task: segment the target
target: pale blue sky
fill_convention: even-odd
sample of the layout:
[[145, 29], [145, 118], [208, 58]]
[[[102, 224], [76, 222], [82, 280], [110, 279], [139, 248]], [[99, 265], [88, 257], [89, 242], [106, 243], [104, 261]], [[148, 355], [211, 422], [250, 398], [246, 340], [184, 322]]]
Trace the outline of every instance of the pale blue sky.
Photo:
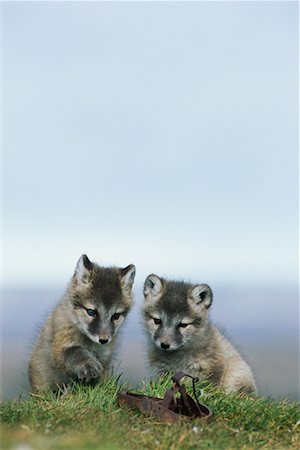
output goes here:
[[150, 272], [211, 283], [272, 284], [297, 284], [298, 238], [298, 8], [297, 2], [99, 3], [13, 3], [3, 4], [3, 75], [4, 221], [3, 280], [5, 284], [27, 284], [60, 283], [69, 279], [81, 252], [103, 265], [136, 263], [139, 282]]

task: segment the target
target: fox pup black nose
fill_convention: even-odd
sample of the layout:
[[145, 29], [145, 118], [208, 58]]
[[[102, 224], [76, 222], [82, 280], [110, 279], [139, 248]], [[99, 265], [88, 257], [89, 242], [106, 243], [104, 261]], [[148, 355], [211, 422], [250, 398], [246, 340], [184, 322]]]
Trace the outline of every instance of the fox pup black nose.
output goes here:
[[101, 344], [106, 344], [108, 341], [108, 339], [101, 339], [99, 340]]
[[161, 343], [161, 348], [165, 350], [169, 349], [170, 347], [170, 345], [169, 344]]

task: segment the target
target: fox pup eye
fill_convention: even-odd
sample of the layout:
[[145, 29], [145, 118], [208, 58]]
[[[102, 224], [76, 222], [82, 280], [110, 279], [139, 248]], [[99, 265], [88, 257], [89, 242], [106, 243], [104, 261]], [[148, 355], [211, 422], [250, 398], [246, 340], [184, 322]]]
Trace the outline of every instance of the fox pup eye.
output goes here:
[[121, 314], [119, 313], [114, 313], [111, 318], [113, 321], [116, 320], [118, 320]]
[[161, 324], [162, 323], [161, 319], [155, 318], [153, 318], [154, 323], [157, 325]]
[[185, 328], [190, 324], [180, 322], [179, 325], [179, 327], [184, 328]]
[[89, 316], [93, 317], [97, 314], [96, 310], [91, 309], [87, 308], [86, 307], [86, 311]]

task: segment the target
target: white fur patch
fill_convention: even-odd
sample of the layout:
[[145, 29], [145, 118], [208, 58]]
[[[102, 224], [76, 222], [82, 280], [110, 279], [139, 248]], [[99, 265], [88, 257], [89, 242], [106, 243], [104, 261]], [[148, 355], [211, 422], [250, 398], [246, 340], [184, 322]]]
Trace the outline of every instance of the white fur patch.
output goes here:
[[79, 259], [76, 266], [75, 271], [75, 276], [76, 276], [78, 280], [82, 280], [88, 273], [89, 271], [85, 265], [84, 262], [84, 258], [86, 258], [85, 254], [84, 256], [83, 254]]
[[190, 299], [197, 305], [201, 305], [207, 308], [211, 305], [212, 301], [212, 292], [209, 286], [205, 284], [200, 284], [193, 287], [190, 293], [189, 298]]
[[125, 275], [121, 277], [121, 285], [122, 289], [126, 291], [131, 290], [134, 281], [136, 270], [135, 266], [134, 265], [130, 265], [128, 270], [125, 274]]
[[149, 301], [157, 301], [160, 297], [162, 295], [163, 289], [163, 285], [162, 281], [157, 275], [153, 274], [151, 274], [146, 278], [144, 286], [144, 295], [146, 300]]

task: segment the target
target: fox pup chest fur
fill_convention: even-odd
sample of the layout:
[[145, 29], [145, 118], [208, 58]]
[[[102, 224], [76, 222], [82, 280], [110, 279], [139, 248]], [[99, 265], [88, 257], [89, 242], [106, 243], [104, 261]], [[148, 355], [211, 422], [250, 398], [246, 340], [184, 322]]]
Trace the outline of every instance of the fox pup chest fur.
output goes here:
[[156, 374], [171, 371], [182, 370], [196, 377], [209, 379], [212, 383], [223, 388], [226, 392], [243, 391], [248, 393], [256, 390], [254, 378], [250, 368], [230, 342], [212, 325], [209, 319], [209, 311], [212, 301], [212, 292], [209, 286], [205, 284], [193, 285], [187, 283], [167, 280], [152, 274], [147, 277], [144, 286], [144, 292], [145, 300], [143, 310], [143, 318], [148, 344], [148, 357], [150, 368], [154, 369]]
[[71, 380], [76, 379], [88, 381], [99, 378], [108, 368], [112, 358], [115, 345], [115, 340], [117, 333], [132, 305], [132, 289], [135, 273], [135, 268], [132, 264], [123, 269], [113, 267], [103, 268], [90, 261], [86, 255], [82, 255], [77, 264], [75, 271], [64, 296], [50, 315], [42, 329], [34, 347], [29, 363], [29, 377], [31, 390], [36, 391], [47, 388], [54, 389], [63, 384], [68, 384]]

